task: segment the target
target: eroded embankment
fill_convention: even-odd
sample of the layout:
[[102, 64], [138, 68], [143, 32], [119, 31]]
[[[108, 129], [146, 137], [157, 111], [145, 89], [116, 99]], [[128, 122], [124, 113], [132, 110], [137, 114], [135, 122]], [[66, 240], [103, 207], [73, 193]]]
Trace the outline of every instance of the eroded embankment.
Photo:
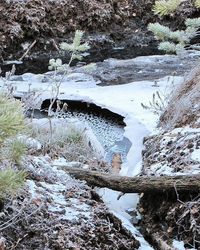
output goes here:
[[[0, 5], [1, 16], [0, 23], [2, 28], [0, 34], [0, 43], [2, 48], [3, 56], [14, 54], [18, 54], [19, 50], [23, 51], [27, 44], [20, 47], [21, 44], [25, 42], [33, 42], [36, 38], [37, 44], [34, 51], [42, 50], [50, 52], [52, 50], [56, 51], [55, 41], [60, 38], [68, 38], [72, 36], [71, 32], [73, 32], [78, 29], [87, 31], [88, 37], [92, 44], [96, 44], [100, 47], [108, 45], [112, 48], [113, 42], [118, 40], [121, 41], [131, 36], [130, 42], [133, 36], [129, 32], [135, 32], [140, 26], [140, 30], [142, 30], [144, 26], [144, 22], [142, 20], [143, 13], [149, 13], [152, 4], [147, 4], [146, 1], [140, 1], [140, 8], [138, 8], [138, 4], [134, 2], [121, 0], [119, 1], [107, 1], [103, 0], [99, 1], [95, 0], [91, 1], [86, 0], [82, 1], [63, 0], [57, 1], [28, 0], [24, 1], [14, 1], [3, 1]], [[137, 45], [148, 38], [141, 38], [142, 34], [140, 31], [140, 39], [137, 43]], [[125, 32], [123, 31], [127, 28]]]
[[[153, 175], [157, 176], [164, 175], [184, 175], [199, 174], [200, 170], [200, 134], [199, 111], [200, 96], [199, 93], [199, 65], [189, 74], [184, 83], [180, 86], [172, 97], [169, 105], [160, 119], [161, 129], [161, 133], [150, 137], [145, 138], [143, 156], [143, 175]], [[173, 240], [184, 241], [178, 244], [182, 246], [182, 249], [199, 249], [200, 236], [199, 223], [200, 206], [199, 191], [193, 192], [189, 191], [182, 193], [176, 190], [176, 183], [174, 183], [174, 192], [170, 193], [164, 192], [160, 194], [145, 194], [140, 200], [140, 209], [142, 216], [141, 226], [144, 235], [160, 249], [165, 245], [171, 250]]]
[[161, 19], [156, 16], [152, 11], [152, 7], [155, 1], [153, 0], [145, 0], [127, 1], [121, 0], [117, 1], [113, 0], [108, 1], [104, 0], [99, 1], [95, 0], [91, 1], [87, 0], [81, 1], [64, 0], [54, 1], [32, 0], [13, 0], [9, 1], [3, 0], [0, 4], [0, 28], [0, 60], [5, 59], [19, 59], [27, 50], [32, 43], [36, 41], [29, 54], [31, 58], [51, 55], [55, 57], [59, 55], [57, 49], [58, 44], [64, 39], [69, 41], [73, 35], [74, 31], [80, 29], [86, 32], [86, 39], [94, 50], [107, 49], [107, 53], [112, 47], [123, 47], [132, 48], [142, 46], [146, 46], [152, 44], [155, 48], [156, 42], [151, 33], [147, 31], [147, 23], [158, 21], [170, 26], [175, 29], [181, 29], [186, 17], [198, 14], [191, 3], [182, 3], [174, 16]]

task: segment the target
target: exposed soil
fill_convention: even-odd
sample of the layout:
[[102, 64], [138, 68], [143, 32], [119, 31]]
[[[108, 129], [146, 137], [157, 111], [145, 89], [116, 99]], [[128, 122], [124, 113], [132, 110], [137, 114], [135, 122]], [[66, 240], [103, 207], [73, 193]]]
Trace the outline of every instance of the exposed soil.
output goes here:
[[[33, 42], [36, 38], [37, 44], [32, 52], [42, 51], [47, 52], [55, 51], [55, 47], [52, 40], [59, 41], [71, 38], [75, 30], [80, 29], [86, 31], [86, 35], [89, 40], [91, 45], [101, 49], [103, 46], [112, 47], [113, 43], [120, 41], [120, 45], [128, 45], [127, 42], [129, 40], [131, 44], [144, 44], [152, 38], [145, 38], [142, 31], [146, 22], [151, 19], [150, 14], [143, 18], [143, 12], [149, 13], [153, 1], [123, 1], [125, 0], [115, 1], [111, 0], [91, 1], [86, 0], [82, 1], [63, 0], [55, 1], [29, 0], [15, 1], [5, 1], [0, 4], [0, 8], [2, 15], [0, 19], [1, 28], [0, 33], [0, 41], [3, 59], [14, 53], [16, 56], [20, 56], [23, 51], [21, 44], [25, 42]], [[138, 2], [140, 2], [140, 8], [138, 8]]]
[[165, 193], [157, 195], [145, 194], [140, 200], [140, 204], [139, 209], [142, 216], [141, 225], [142, 231], [147, 240], [152, 243], [155, 247], [155, 249], [168, 249], [170, 250], [175, 248], [171, 248], [173, 240], [184, 241], [185, 245], [185, 249], [200, 249], [199, 239], [200, 241], [200, 233], [199, 229], [200, 217], [199, 218], [200, 210], [200, 202], [198, 194], [181, 194], [178, 198], [174, 191], [174, 193]]
[[96, 199], [91, 190], [83, 186], [82, 192], [78, 187], [66, 192], [66, 200], [69, 199], [68, 203], [68, 207], [73, 206], [69, 200], [77, 197], [87, 204], [91, 209], [90, 217], [88, 220], [87, 216], [79, 215], [79, 218], [74, 220], [60, 219], [62, 211], [57, 212], [49, 211], [48, 206], [50, 197], [47, 194], [47, 199], [45, 202], [39, 198], [31, 199], [30, 194], [24, 191], [24, 193], [19, 197], [11, 202], [10, 201], [6, 202], [3, 209], [1, 209], [1, 226], [4, 228], [0, 234], [5, 240], [6, 245], [6, 249], [16, 249], [20, 250], [35, 249], [39, 250], [48, 249], [81, 249], [79, 250], [88, 249], [125, 249], [137, 249], [139, 245], [138, 243], [129, 232], [122, 228], [120, 221], [111, 214], [100, 200], [94, 200]]
[[[94, 190], [83, 182], [74, 179], [54, 165], [54, 159], [47, 155], [45, 156], [33, 154], [33, 147], [29, 149], [29, 154], [26, 158], [22, 167], [26, 170], [28, 176], [25, 187], [19, 192], [17, 197], [13, 197], [0, 204], [0, 250], [10, 249], [26, 250], [30, 249], [41, 250], [63, 250], [61, 249], [77, 250], [102, 249], [109, 250], [120, 249], [125, 250], [134, 249], [138, 249], [140, 244], [128, 230], [123, 227], [121, 221], [114, 216], [108, 209]], [[99, 169], [104, 172], [111, 171], [111, 168], [103, 162], [92, 160], [88, 160], [84, 166], [92, 170]], [[64, 161], [64, 164], [73, 166], [74, 164], [82, 166], [82, 162], [72, 162]], [[56, 160], [58, 165], [59, 159]]]
[[[183, 83], [179, 87], [171, 97], [171, 101], [160, 119], [161, 133], [145, 138], [144, 143], [145, 147], [143, 153], [143, 175], [162, 175], [199, 174], [199, 144], [200, 129], [199, 118], [199, 66], [197, 66], [189, 75]], [[200, 249], [200, 230], [199, 226], [200, 210], [200, 206], [199, 193], [194, 193], [189, 190], [184, 194], [175, 189], [173, 193], [165, 193], [157, 195], [145, 194], [140, 200], [140, 211], [142, 215], [142, 219], [141, 224], [142, 230], [148, 239], [156, 245], [158, 249], [163, 249], [162, 246], [167, 245], [169, 250], [174, 240], [184, 241], [184, 245], [185, 249]], [[173, 186], [176, 187], [176, 182]]]
[[[132, 48], [142, 46], [153, 45], [155, 48], [156, 42], [151, 33], [147, 31], [147, 23], [157, 21], [159, 18], [155, 16], [151, 10], [155, 0], [121, 0], [117, 1], [113, 0], [95, 0], [91, 1], [87, 0], [80, 1], [66, 0], [53, 1], [35, 0], [3, 0], [0, 4], [0, 11], [1, 15], [0, 20], [0, 56], [2, 60], [12, 59], [19, 59], [24, 53], [33, 41], [36, 40], [36, 44], [31, 50], [31, 58], [55, 56], [59, 55], [55, 45], [64, 40], [68, 40], [72, 39], [75, 30], [80, 29], [86, 31], [85, 39], [91, 43], [92, 51], [102, 49], [108, 50], [114, 47], [121, 47]], [[182, 27], [186, 16], [195, 15], [197, 14], [191, 4], [187, 4], [187, 9], [184, 2], [184, 11], [181, 5], [179, 9], [174, 17], [159, 20], [163, 23], [178, 29]]]

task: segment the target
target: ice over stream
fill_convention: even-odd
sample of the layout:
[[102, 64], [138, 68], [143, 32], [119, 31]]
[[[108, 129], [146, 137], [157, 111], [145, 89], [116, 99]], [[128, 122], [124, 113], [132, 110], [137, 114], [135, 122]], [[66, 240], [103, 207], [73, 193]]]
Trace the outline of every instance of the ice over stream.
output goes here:
[[[96, 80], [90, 75], [82, 73], [75, 73], [65, 78], [60, 87], [60, 95], [58, 96], [60, 99], [85, 101], [89, 103], [93, 103], [103, 108], [106, 108], [125, 117], [126, 126], [124, 130], [124, 136], [128, 138], [132, 144], [132, 145], [122, 166], [121, 175], [134, 176], [140, 173], [142, 159], [141, 154], [143, 147], [143, 138], [148, 135], [156, 131], [157, 116], [148, 110], [144, 110], [141, 105], [141, 103], [148, 104], [151, 99], [154, 92], [158, 90], [165, 94], [169, 90], [167, 86], [171, 80], [175, 86], [182, 81], [183, 77], [165, 77], [157, 81], [157, 85], [155, 86], [154, 81], [139, 81], [121, 85], [107, 86], [98, 86]], [[124, 225], [134, 234], [141, 244], [141, 250], [148, 250], [152, 249], [146, 242], [136, 228], [129, 222], [130, 216], [126, 210], [135, 209], [138, 201], [138, 194], [124, 194], [119, 200], [117, 199], [119, 192], [106, 189], [100, 189], [99, 192], [102, 196], [104, 201], [113, 212], [117, 216], [122, 220]], [[50, 99], [52, 86], [51, 86], [50, 82], [45, 80], [47, 76], [45, 74], [37, 75], [29, 73], [13, 78], [12, 84], [17, 87], [16, 88], [15, 96], [22, 96], [30, 87], [30, 82], [32, 87], [40, 92], [34, 108], [40, 107], [43, 100]], [[102, 143], [106, 141], [111, 143], [115, 140], [122, 139], [120, 133], [118, 139], [116, 131], [114, 133], [111, 127], [108, 129], [99, 130], [99, 135], [102, 139]], [[0, 81], [0, 85], [3, 85], [3, 81]], [[104, 127], [101, 124], [101, 128], [106, 127], [106, 123]], [[111, 138], [114, 134], [115, 138]]]

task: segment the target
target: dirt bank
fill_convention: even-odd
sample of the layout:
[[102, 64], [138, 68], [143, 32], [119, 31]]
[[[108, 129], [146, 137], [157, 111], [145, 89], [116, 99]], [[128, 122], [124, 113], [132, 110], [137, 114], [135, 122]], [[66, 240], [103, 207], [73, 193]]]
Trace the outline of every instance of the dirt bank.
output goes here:
[[[1, 60], [9, 58], [19, 59], [31, 44], [36, 40], [36, 43], [31, 51], [32, 56], [37, 53], [42, 54], [52, 54], [56, 53], [56, 44], [63, 40], [70, 39], [73, 35], [74, 31], [78, 29], [84, 30], [86, 33], [85, 39], [90, 41], [90, 45], [94, 49], [109, 48], [121, 46], [129, 47], [146, 46], [152, 44], [155, 46], [155, 41], [151, 33], [147, 31], [147, 23], [159, 20], [151, 11], [154, 0], [137, 0], [133, 1], [129, 0], [101, 0], [99, 1], [95, 0], [91, 1], [87, 0], [82, 1], [64, 0], [55, 1], [33, 0], [3, 0], [0, 4], [0, 56]], [[168, 19], [166, 18], [161, 21], [167, 24], [172, 23], [172, 26], [180, 28], [183, 23], [183, 16], [180, 10], [176, 18]], [[194, 11], [190, 5], [184, 13], [184, 17], [191, 15]]]
[[[153, 175], [157, 176], [164, 175], [184, 175], [199, 174], [200, 164], [200, 133], [199, 110], [199, 65], [193, 69], [185, 80], [178, 88], [170, 98], [170, 103], [164, 112], [160, 119], [161, 133], [145, 138], [143, 156], [143, 175]], [[142, 216], [141, 226], [143, 232], [150, 241], [157, 245], [158, 249], [163, 249], [164, 244], [169, 247], [165, 249], [171, 249], [173, 240], [184, 241], [180, 244], [184, 245], [184, 249], [200, 249], [200, 236], [199, 223], [200, 205], [199, 192], [194, 193], [189, 190], [185, 193], [180, 193], [176, 188], [176, 183], [174, 183], [174, 193], [163, 193], [156, 196], [151, 194], [145, 194], [140, 201], [140, 209]]]
[[[136, 2], [120, 0], [121, 1], [115, 1], [111, 0], [107, 1], [103, 0], [99, 1], [95, 0], [91, 1], [86, 0], [82, 1], [63, 0], [55, 1], [31, 0], [24, 0], [20, 1], [12, 0], [10, 1], [4, 1], [0, 5], [1, 18], [0, 19], [1, 28], [0, 33], [0, 37], [1, 52], [4, 59], [9, 55], [16, 52], [20, 55], [25, 47], [25, 42], [32, 43], [36, 38], [37, 44], [33, 51], [38, 51], [38, 50], [50, 52], [51, 50], [55, 50], [55, 43], [51, 40], [55, 38], [55, 42], [72, 37], [75, 30], [80, 29], [86, 31], [87, 37], [92, 45], [100, 47], [103, 46], [112, 46], [114, 42], [124, 44], [126, 44], [128, 40], [133, 44], [132, 38], [137, 43], [143, 43], [148, 40], [141, 35], [145, 25], [150, 16], [143, 17], [143, 11], [148, 14], [152, 4], [145, 1], [140, 1], [140, 7], [139, 9]], [[134, 33], [140, 34], [135, 37]]]

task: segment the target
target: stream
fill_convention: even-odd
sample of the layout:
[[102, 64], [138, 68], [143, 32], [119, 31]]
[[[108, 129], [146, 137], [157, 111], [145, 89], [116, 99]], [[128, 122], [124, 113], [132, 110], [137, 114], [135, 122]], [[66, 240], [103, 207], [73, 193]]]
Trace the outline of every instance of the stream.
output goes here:
[[[86, 53], [83, 54], [84, 58], [83, 61], [79, 62], [75, 60], [72, 64], [72, 66], [78, 65], [79, 66], [90, 63], [94, 63], [102, 62], [105, 60], [110, 58], [123, 59], [123, 60], [128, 59], [135, 58], [139, 56], [146, 56], [158, 54], [162, 54], [158, 49], [151, 45], [151, 46], [140, 47], [116, 47], [108, 49], [91, 49]], [[15, 62], [17, 66], [16, 69], [16, 75], [20, 75], [29, 72], [33, 73], [38, 74], [44, 73], [48, 71], [48, 64], [50, 59], [53, 58], [57, 59], [58, 58], [62, 59], [63, 63], [68, 63], [70, 57], [68, 53], [56, 53], [52, 52], [51, 54], [42, 54], [36, 53], [27, 58], [24, 59], [23, 62], [16, 60], [8, 60], [1, 64], [0, 65], [3, 75], [7, 71], [11, 70], [12, 62]]]
[[[89, 75], [93, 77], [85, 79], [81, 67], [73, 71], [73, 79], [65, 78], [61, 89], [62, 95], [58, 97], [61, 101], [67, 101], [69, 107], [67, 111], [61, 118], [77, 118], [82, 121], [87, 123], [92, 129], [97, 138], [104, 148], [106, 152], [105, 159], [111, 161], [113, 153], [121, 153], [127, 169], [123, 173], [124, 175], [131, 176], [138, 174], [141, 168], [143, 143], [143, 138], [151, 133], [156, 124], [156, 118], [148, 111], [144, 111], [141, 107], [141, 102], [148, 100], [157, 89], [161, 90], [165, 89], [168, 79], [160, 80], [156, 85], [154, 84], [159, 78], [172, 74], [176, 69], [177, 75], [182, 74], [190, 69], [198, 59], [194, 57], [190, 60], [186, 60], [173, 56], [153, 56], [151, 57], [138, 57], [133, 59], [123, 60], [111, 59], [97, 63], [97, 69]], [[130, 222], [131, 217], [127, 212], [128, 209], [136, 210], [137, 203], [139, 198], [137, 194], [125, 194], [118, 200], [119, 193], [112, 190], [102, 189], [99, 191], [105, 203], [114, 214], [122, 220], [124, 226], [130, 230], [141, 243], [141, 250], [152, 249], [144, 240], [143, 236], [139, 232]], [[48, 75], [29, 75], [13, 77], [13, 81], [18, 87], [16, 96], [27, 91], [28, 87], [27, 83], [31, 82], [35, 88], [43, 88], [43, 100], [41, 109], [46, 109], [49, 105], [50, 92], [46, 93], [45, 90], [49, 83], [46, 79]], [[169, 69], [165, 73], [165, 68]], [[149, 79], [151, 81], [141, 81]]]
[[[64, 119], [67, 118], [76, 118], [91, 128], [97, 139], [101, 144], [105, 151], [105, 155], [103, 159], [110, 163], [111, 163], [114, 154], [118, 152], [121, 156], [122, 162], [126, 162], [126, 157], [132, 144], [128, 138], [124, 136], [124, 128], [126, 125], [124, 122], [124, 117], [104, 108], [104, 109], [92, 103], [88, 103], [84, 102], [68, 100], [61, 100], [62, 103], [68, 103], [68, 110], [64, 113], [57, 117]], [[44, 110], [48, 109], [49, 105], [49, 100], [45, 100], [42, 105], [40, 109]], [[35, 118], [42, 118], [47, 115], [45, 111], [41, 113], [37, 111], [35, 114]]]

